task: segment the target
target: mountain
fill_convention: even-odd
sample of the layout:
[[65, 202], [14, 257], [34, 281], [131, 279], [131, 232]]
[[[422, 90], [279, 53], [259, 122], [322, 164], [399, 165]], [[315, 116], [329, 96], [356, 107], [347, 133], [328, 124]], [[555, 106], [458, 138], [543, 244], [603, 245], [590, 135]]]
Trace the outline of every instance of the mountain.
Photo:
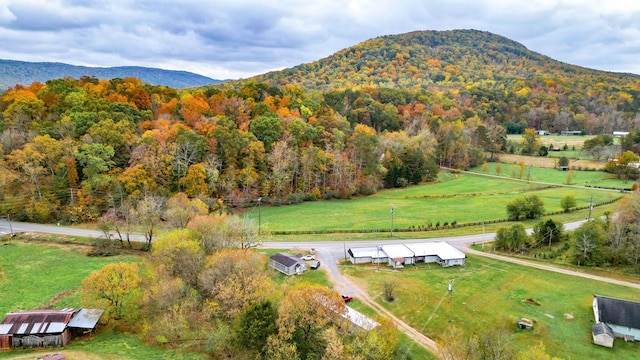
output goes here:
[[28, 62], [9, 60], [0, 60], [0, 89], [4, 90], [17, 84], [27, 85], [37, 81], [43, 83], [48, 80], [67, 77], [78, 78], [86, 76], [108, 79], [134, 77], [152, 85], [163, 85], [174, 88], [184, 88], [209, 85], [221, 82], [222, 81], [184, 71], [176, 71], [134, 66], [110, 67], [94, 67], [76, 66], [62, 63], [44, 62]]
[[490, 81], [504, 83], [512, 83], [516, 81], [545, 81], [551, 79], [573, 82], [577, 86], [583, 88], [599, 82], [620, 87], [636, 84], [640, 79], [640, 75], [614, 73], [589, 69], [560, 62], [528, 49], [520, 43], [492, 33], [474, 30], [453, 30], [449, 31], [418, 31], [402, 34], [377, 37], [342, 50], [326, 58], [279, 71], [271, 72], [248, 79], [249, 81], [266, 82], [272, 85], [291, 84], [314, 90], [341, 90], [356, 87], [379, 87], [413, 89], [443, 89], [462, 88], [474, 83]]

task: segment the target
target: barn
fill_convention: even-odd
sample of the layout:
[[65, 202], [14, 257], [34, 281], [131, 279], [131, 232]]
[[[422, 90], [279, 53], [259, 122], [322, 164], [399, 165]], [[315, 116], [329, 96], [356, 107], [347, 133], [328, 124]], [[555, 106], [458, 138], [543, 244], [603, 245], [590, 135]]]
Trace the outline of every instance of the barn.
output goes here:
[[640, 340], [640, 303], [631, 301], [602, 296], [594, 295], [592, 304], [596, 325], [601, 324], [598, 328], [592, 328], [592, 332], [595, 344], [611, 347], [613, 346], [613, 339], [611, 339], [611, 346], [608, 346], [609, 342], [608, 337], [614, 336], [618, 338], [622, 338], [626, 341], [636, 341]]
[[273, 268], [287, 275], [299, 274], [306, 271], [306, 262], [299, 257], [284, 253], [276, 253], [269, 258], [269, 265]]
[[33, 310], [8, 313], [0, 325], [0, 349], [46, 347], [60, 347], [65, 345], [73, 338], [81, 335], [88, 331], [93, 331], [104, 310], [92, 309], [82, 309], [66, 308], [59, 310]]

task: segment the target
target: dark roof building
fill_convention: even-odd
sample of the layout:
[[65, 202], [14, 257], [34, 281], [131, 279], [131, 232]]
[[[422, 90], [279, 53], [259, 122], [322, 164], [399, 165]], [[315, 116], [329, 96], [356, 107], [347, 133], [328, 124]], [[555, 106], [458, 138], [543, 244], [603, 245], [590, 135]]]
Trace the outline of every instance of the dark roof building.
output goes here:
[[0, 349], [41, 347], [63, 346], [75, 336], [80, 335], [87, 330], [93, 330], [104, 310], [90, 309], [79, 309], [67, 308], [59, 310], [33, 310], [8, 313], [0, 325]]
[[273, 268], [287, 275], [299, 274], [306, 270], [306, 262], [299, 257], [291, 255], [284, 253], [276, 253], [270, 257], [269, 261], [269, 265]]
[[[625, 339], [627, 341], [640, 340], [640, 303], [631, 301], [602, 296], [594, 295], [593, 302], [593, 308], [596, 326], [592, 327], [592, 331], [595, 343], [596, 336], [603, 338], [611, 334], [616, 337]], [[596, 342], [599, 345], [607, 346], [607, 345]], [[613, 346], [613, 340], [611, 340], [611, 346]], [[601, 323], [605, 325], [598, 325]]]

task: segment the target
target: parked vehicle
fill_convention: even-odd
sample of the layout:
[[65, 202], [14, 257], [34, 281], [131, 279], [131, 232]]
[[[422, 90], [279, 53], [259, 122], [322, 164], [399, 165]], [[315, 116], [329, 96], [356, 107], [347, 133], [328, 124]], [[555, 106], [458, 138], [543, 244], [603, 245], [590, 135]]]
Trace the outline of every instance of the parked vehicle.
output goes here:
[[307, 261], [311, 260], [315, 260], [315, 256], [311, 254], [307, 254], [302, 257], [302, 259]]
[[319, 260], [315, 260], [311, 262], [310, 267], [312, 269], [316, 269], [320, 266], [320, 262]]
[[345, 295], [341, 295], [343, 300], [346, 302], [349, 302], [353, 300], [353, 297], [351, 296]]

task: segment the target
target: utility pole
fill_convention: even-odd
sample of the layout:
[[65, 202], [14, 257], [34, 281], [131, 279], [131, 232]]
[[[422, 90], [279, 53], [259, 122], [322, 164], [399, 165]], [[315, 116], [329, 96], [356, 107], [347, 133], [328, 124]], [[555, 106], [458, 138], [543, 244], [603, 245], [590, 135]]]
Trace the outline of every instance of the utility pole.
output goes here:
[[588, 216], [587, 221], [590, 221], [591, 219], [592, 210], [593, 206], [593, 195], [591, 195], [590, 203], [589, 208], [589, 212]]
[[393, 237], [393, 223], [394, 209], [394, 205], [392, 205], [390, 209], [390, 237]]
[[552, 239], [553, 229], [550, 229], [549, 232], [549, 250], [551, 250], [551, 243]]
[[344, 259], [346, 262], [347, 258], [346, 245], [346, 242], [343, 242], [344, 254]]
[[257, 200], [258, 212], [259, 217], [258, 218], [258, 234], [260, 237], [261, 233], [261, 212], [260, 210], [261, 198], [260, 196]]
[[11, 237], [15, 236], [14, 235], [12, 228], [10, 213], [9, 215], [8, 213], [7, 217], [10, 231]]
[[449, 300], [449, 322], [453, 321], [452, 320], [451, 318], [452, 316], [451, 311], [452, 313], [452, 306], [453, 288], [453, 279], [450, 279], [448, 284]]

